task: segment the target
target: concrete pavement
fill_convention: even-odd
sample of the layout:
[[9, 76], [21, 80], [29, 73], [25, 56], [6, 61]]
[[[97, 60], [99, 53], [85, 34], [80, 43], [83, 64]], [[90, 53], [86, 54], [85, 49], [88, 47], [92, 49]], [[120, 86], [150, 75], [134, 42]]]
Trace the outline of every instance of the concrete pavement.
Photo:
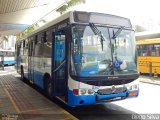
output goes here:
[[151, 84], [160, 85], [160, 78], [156, 77], [152, 77], [144, 76], [140, 76], [139, 79], [140, 82], [148, 83]]

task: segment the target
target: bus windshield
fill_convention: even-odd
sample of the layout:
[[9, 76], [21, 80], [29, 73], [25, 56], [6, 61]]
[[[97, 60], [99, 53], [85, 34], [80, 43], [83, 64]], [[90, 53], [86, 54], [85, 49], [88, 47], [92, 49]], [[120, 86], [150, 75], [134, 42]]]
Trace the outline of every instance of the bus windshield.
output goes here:
[[[126, 74], [136, 72], [135, 55], [135, 53], [134, 32], [130, 30], [125, 30], [125, 29], [120, 31], [118, 28], [112, 28], [104, 26], [94, 26], [100, 33], [100, 35], [96, 33], [90, 25], [77, 25], [73, 26], [73, 37], [72, 35], [73, 40], [71, 66], [71, 75], [79, 76], [83, 77], [88, 76], [102, 76], [120, 74]], [[116, 38], [114, 34], [114, 33], [116, 33]], [[119, 31], [118, 35], [116, 32]]]

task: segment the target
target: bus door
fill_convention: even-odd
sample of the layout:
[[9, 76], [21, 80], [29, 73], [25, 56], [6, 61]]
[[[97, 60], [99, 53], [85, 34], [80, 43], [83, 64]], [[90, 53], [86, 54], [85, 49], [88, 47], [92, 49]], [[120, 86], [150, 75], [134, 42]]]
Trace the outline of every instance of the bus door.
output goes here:
[[62, 96], [65, 95], [66, 91], [67, 84], [66, 71], [66, 67], [65, 69], [66, 64], [66, 60], [65, 53], [66, 55], [65, 46], [66, 48], [65, 44], [66, 36], [63, 32], [54, 32], [53, 35], [54, 39], [53, 37], [54, 42], [53, 47], [54, 48], [52, 54], [53, 52], [53, 56], [54, 58], [52, 63], [53, 69], [53, 75], [52, 73], [53, 79], [53, 83], [54, 95], [58, 96]]
[[34, 82], [34, 42], [32, 39], [29, 43], [29, 50], [28, 63], [28, 73], [29, 71], [28, 75], [29, 73], [29, 78], [30, 82], [34, 83], [32, 82]]
[[21, 69], [20, 70], [21, 60], [21, 56], [20, 58], [21, 54], [21, 50], [22, 44], [21, 46], [22, 42], [18, 42], [16, 48], [16, 53], [17, 51], [16, 57], [17, 67], [16, 65], [17, 69], [17, 72], [20, 73]]

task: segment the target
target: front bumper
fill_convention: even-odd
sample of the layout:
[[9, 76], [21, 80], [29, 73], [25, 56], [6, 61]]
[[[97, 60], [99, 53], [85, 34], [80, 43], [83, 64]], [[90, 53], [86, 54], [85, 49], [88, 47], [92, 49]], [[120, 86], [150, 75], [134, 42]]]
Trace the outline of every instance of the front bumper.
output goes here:
[[113, 101], [120, 100], [128, 98], [137, 97], [139, 93], [139, 90], [133, 90], [135, 91], [128, 90], [124, 92], [113, 94], [101, 95], [97, 93], [95, 93], [92, 95], [85, 95], [81, 96], [77, 95], [74, 95], [73, 91], [69, 90], [68, 93], [68, 105], [71, 106], [78, 106], [89, 105], [100, 104], [104, 104], [104, 103]]

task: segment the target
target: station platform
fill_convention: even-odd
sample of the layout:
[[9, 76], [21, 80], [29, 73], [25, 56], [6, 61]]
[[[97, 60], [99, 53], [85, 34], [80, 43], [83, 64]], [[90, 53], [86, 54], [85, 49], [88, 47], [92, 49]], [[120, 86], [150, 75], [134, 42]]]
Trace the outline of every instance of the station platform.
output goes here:
[[2, 119], [3, 120], [77, 120], [77, 118], [76, 118], [66, 111], [51, 101], [23, 82], [19, 80], [16, 76], [5, 71], [0, 71], [0, 120]]
[[156, 85], [160, 85], [160, 78], [158, 77], [155, 78], [153, 77], [140, 76], [140, 79], [139, 77], [140, 82], [152, 84]]

